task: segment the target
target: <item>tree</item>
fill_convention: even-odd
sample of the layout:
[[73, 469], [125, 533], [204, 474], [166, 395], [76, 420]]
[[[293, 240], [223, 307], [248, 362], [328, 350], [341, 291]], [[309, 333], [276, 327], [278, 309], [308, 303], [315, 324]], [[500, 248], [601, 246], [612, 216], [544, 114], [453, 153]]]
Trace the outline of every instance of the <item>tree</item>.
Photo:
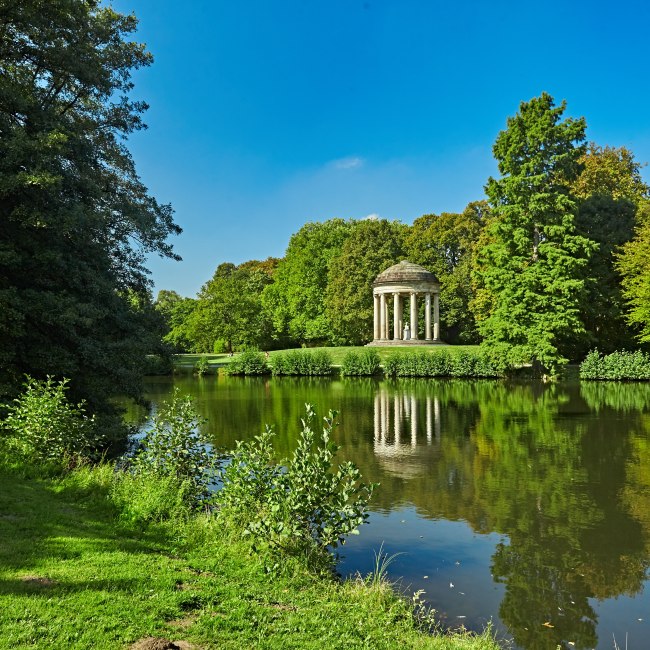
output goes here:
[[329, 342], [331, 338], [331, 324], [325, 308], [325, 296], [330, 265], [333, 258], [340, 253], [342, 245], [353, 229], [352, 222], [341, 219], [332, 219], [321, 223], [307, 223], [291, 237], [284, 258], [279, 262], [274, 283], [265, 289], [263, 299], [266, 309], [272, 314], [274, 334], [277, 339], [299, 343]]
[[473, 297], [471, 280], [472, 255], [490, 208], [485, 201], [471, 202], [462, 213], [443, 213], [439, 215], [425, 215], [415, 220], [405, 240], [405, 251], [408, 259], [432, 271], [441, 283], [440, 307], [443, 338], [448, 341], [475, 342], [477, 335], [474, 317], [468, 306]]
[[137, 394], [145, 353], [152, 349], [152, 335], [138, 310], [135, 294], [147, 299], [149, 282], [144, 264], [147, 252], [176, 258], [166, 237], [181, 231], [173, 222], [171, 206], [160, 205], [141, 183], [124, 142], [129, 133], [144, 127], [141, 116], [147, 105], [129, 99], [132, 70], [151, 64], [152, 58], [142, 45], [128, 39], [138, 26], [134, 15], [122, 15], [94, 0], [19, 1], [0, 4], [0, 335], [3, 341], [0, 363], [0, 394], [8, 395], [15, 391], [23, 375], [69, 377], [73, 399], [86, 398], [91, 408], [107, 408], [107, 398], [117, 393]]
[[650, 197], [650, 188], [643, 180], [640, 172], [642, 165], [636, 161], [633, 153], [625, 147], [602, 147], [592, 142], [580, 159], [582, 170], [572, 186], [574, 195], [581, 199], [587, 199], [595, 195], [602, 195], [610, 197], [615, 200], [625, 199], [637, 205]]
[[587, 259], [594, 246], [587, 238], [576, 234], [575, 225], [576, 202], [570, 191], [570, 184], [580, 172], [579, 160], [584, 151], [583, 141], [586, 126], [583, 118], [562, 120], [566, 103], [556, 107], [550, 94], [543, 93], [540, 97], [521, 103], [518, 115], [507, 119], [507, 128], [498, 135], [493, 149], [501, 177], [488, 179], [486, 191], [495, 215], [489, 229], [490, 241], [478, 257], [478, 273], [493, 301], [491, 313], [478, 325], [487, 347], [514, 362], [532, 362], [537, 366], [554, 374], [567, 359], [563, 355], [562, 347], [567, 337], [584, 331], [579, 312], [585, 283], [583, 275]]
[[627, 319], [630, 324], [638, 329], [638, 339], [650, 343], [650, 202], [645, 202], [640, 208], [637, 215], [638, 224], [635, 230], [634, 238], [625, 244], [617, 258], [616, 267], [622, 278], [622, 292], [629, 309]]
[[220, 264], [216, 270], [213, 278], [204, 285], [184, 327], [184, 335], [190, 342], [194, 352], [212, 352], [216, 341], [221, 340], [228, 351], [247, 346], [263, 347], [268, 346], [271, 336], [270, 322], [262, 308], [261, 297], [264, 288], [272, 282], [272, 278], [267, 271], [260, 269], [261, 262], [251, 261], [238, 266], [228, 263]]
[[357, 221], [353, 230], [343, 244], [340, 254], [332, 260], [329, 271], [326, 295], [326, 312], [332, 327], [332, 338], [335, 343], [356, 345], [366, 342], [372, 338], [373, 329], [373, 303], [372, 284], [378, 274], [390, 266], [399, 262], [404, 256], [403, 244], [407, 231], [407, 226], [399, 222], [382, 219]]
[[621, 277], [615, 267], [615, 252], [633, 237], [637, 207], [647, 199], [650, 188], [642, 179], [640, 173], [641, 165], [635, 161], [633, 153], [624, 147], [601, 147], [591, 142], [586, 153], [581, 157], [582, 171], [572, 185], [573, 193], [581, 199], [575, 223], [578, 233], [594, 241], [596, 248], [586, 268], [586, 290], [582, 313], [588, 338], [577, 342], [575, 355], [579, 358], [590, 348], [595, 346], [605, 352], [633, 345], [633, 332], [626, 322], [624, 302], [621, 293]]

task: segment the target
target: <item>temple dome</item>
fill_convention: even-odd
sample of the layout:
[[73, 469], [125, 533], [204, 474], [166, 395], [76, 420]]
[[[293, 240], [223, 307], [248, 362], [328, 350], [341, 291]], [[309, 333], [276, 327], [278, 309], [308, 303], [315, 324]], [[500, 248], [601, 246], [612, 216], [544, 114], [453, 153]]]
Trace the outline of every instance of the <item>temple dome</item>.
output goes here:
[[385, 270], [376, 277], [373, 286], [397, 283], [401, 284], [406, 283], [438, 283], [438, 280], [434, 274], [421, 266], [405, 260], [392, 266]]

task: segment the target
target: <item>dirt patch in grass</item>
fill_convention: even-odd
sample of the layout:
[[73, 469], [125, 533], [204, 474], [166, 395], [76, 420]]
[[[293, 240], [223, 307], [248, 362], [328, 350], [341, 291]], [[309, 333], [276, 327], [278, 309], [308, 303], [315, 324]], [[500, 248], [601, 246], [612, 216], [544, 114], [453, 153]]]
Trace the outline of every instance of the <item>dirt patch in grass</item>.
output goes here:
[[164, 638], [156, 637], [146, 637], [136, 642], [130, 646], [130, 650], [198, 650], [198, 646], [193, 645], [188, 642], [180, 640], [176, 641], [172, 641]]
[[199, 616], [193, 615], [195, 616], [189, 616], [181, 619], [177, 619], [170, 621], [168, 621], [167, 625], [176, 628], [182, 629], [186, 629], [190, 627], [195, 623]]
[[27, 575], [28, 576], [23, 576], [19, 579], [24, 583], [31, 586], [46, 587], [51, 587], [57, 585], [56, 581], [46, 577], [41, 576]]

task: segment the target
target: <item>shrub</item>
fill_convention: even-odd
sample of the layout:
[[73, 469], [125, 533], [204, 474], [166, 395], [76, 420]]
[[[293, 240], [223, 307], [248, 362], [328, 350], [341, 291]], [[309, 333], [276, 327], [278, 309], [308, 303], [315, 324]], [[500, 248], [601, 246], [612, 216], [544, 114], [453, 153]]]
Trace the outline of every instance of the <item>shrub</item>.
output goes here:
[[272, 361], [272, 370], [274, 375], [311, 376], [317, 376], [328, 375], [332, 373], [332, 360], [330, 354], [324, 350], [316, 350], [312, 351], [302, 350], [290, 350], [290, 351], [274, 354]]
[[504, 371], [486, 355], [480, 352], [462, 350], [453, 356], [445, 349], [437, 351], [429, 352], [420, 351], [394, 354], [388, 358], [384, 364], [384, 373], [388, 377], [501, 377]]
[[261, 375], [270, 374], [271, 370], [267, 362], [263, 353], [254, 349], [250, 349], [242, 352], [236, 356], [226, 369], [227, 373], [233, 375]]
[[335, 415], [332, 411], [324, 421], [322, 433], [318, 436], [312, 427], [315, 415], [311, 406], [306, 405], [306, 414], [296, 450], [291, 459], [282, 461], [279, 465], [271, 462], [272, 452], [271, 442], [273, 433], [270, 429], [252, 441], [238, 445], [229, 464], [222, 473], [223, 486], [216, 496], [222, 515], [244, 527], [245, 534], [253, 535], [257, 543], [268, 544], [272, 549], [319, 558], [329, 557], [328, 550], [344, 542], [345, 536], [354, 534], [367, 517], [366, 510], [375, 486], [361, 483], [359, 470], [351, 463], [347, 462], [335, 468], [333, 463], [338, 447], [331, 439]]
[[2, 424], [8, 435], [6, 441], [9, 451], [16, 455], [20, 462], [52, 466], [53, 469], [62, 469], [76, 462], [75, 456], [95, 457], [102, 442], [102, 437], [98, 434], [94, 417], [87, 416], [84, 401], [74, 405], [67, 400], [68, 380], [55, 381], [51, 376], [42, 381], [27, 377], [22, 395], [15, 400], [8, 410], [8, 415]]
[[616, 351], [610, 354], [601, 356], [594, 348], [586, 357], [580, 366], [580, 379], [601, 380], [650, 380], [650, 355], [639, 351]]
[[194, 367], [194, 371], [200, 376], [202, 376], [208, 372], [210, 368], [208, 360], [205, 356], [201, 356], [197, 361]]
[[379, 353], [373, 349], [365, 349], [360, 351], [350, 350], [345, 356], [342, 362], [341, 374], [345, 376], [372, 376], [378, 374], [381, 370]]
[[159, 413], [154, 417], [151, 429], [145, 433], [136, 452], [128, 461], [128, 473], [137, 478], [125, 480], [127, 484], [137, 485], [139, 481], [146, 483], [149, 477], [164, 479], [168, 489], [173, 489], [183, 494], [183, 500], [192, 507], [200, 505], [210, 494], [209, 488], [214, 478], [217, 466], [217, 460], [209, 445], [209, 441], [203, 437], [198, 427], [202, 422], [194, 408], [192, 400], [189, 396], [180, 397], [176, 391], [171, 402], [163, 405]]

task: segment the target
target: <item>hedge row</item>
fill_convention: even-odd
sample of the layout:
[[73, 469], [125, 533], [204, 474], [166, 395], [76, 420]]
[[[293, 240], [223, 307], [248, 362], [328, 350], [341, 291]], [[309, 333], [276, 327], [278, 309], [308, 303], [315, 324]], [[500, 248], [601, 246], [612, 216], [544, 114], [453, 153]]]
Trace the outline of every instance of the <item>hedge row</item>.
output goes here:
[[365, 349], [360, 351], [352, 350], [347, 353], [342, 361], [341, 374], [345, 376], [372, 376], [381, 373], [380, 357], [375, 349]]
[[251, 349], [243, 351], [234, 358], [226, 369], [227, 373], [233, 375], [263, 375], [270, 374], [271, 370], [265, 358], [265, 355], [260, 351]]
[[586, 357], [580, 366], [580, 378], [592, 380], [650, 380], [650, 355], [640, 351], [617, 351], [610, 354], [601, 356], [597, 350], [592, 350]]
[[271, 360], [271, 365], [267, 360], [265, 354], [257, 350], [246, 350], [235, 357], [226, 369], [227, 373], [233, 375], [262, 375], [315, 376], [330, 375], [333, 369], [331, 356], [328, 352], [321, 350], [310, 351], [306, 350], [295, 350], [275, 354]]
[[423, 352], [425, 351], [400, 353], [391, 356], [384, 362], [384, 374], [388, 377], [456, 377], [479, 378], [493, 378], [502, 376], [502, 372], [490, 358], [482, 352], [464, 351], [451, 355], [445, 349], [433, 352]]
[[330, 375], [333, 369], [331, 356], [327, 351], [321, 350], [308, 351], [306, 350], [293, 350], [275, 354], [272, 359], [272, 375], [302, 376], [317, 376]]
[[[384, 363], [383, 374], [387, 377], [448, 377], [491, 378], [503, 376], [501, 370], [482, 352], [462, 351], [453, 355], [445, 350], [429, 352], [422, 351], [416, 352], [397, 353], [387, 358]], [[270, 366], [263, 353], [255, 350], [248, 350], [238, 355], [229, 365], [227, 372], [233, 375], [261, 375], [268, 374], [290, 376], [320, 376], [332, 374], [333, 368], [331, 355], [325, 350], [295, 350], [274, 354]], [[360, 350], [351, 350], [345, 356], [342, 363], [341, 374], [345, 376], [373, 376], [381, 373], [380, 357], [374, 349]]]

